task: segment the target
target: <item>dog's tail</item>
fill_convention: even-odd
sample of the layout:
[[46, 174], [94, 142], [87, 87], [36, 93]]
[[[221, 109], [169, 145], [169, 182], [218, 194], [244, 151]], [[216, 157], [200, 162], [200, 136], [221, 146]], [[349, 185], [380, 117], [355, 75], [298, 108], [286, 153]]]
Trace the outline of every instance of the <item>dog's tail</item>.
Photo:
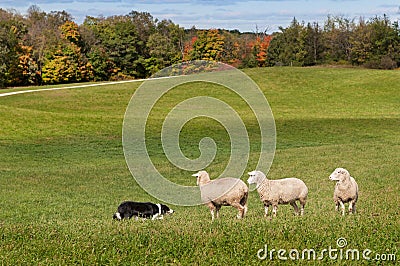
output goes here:
[[122, 220], [121, 214], [118, 212], [117, 212], [113, 215], [113, 219]]

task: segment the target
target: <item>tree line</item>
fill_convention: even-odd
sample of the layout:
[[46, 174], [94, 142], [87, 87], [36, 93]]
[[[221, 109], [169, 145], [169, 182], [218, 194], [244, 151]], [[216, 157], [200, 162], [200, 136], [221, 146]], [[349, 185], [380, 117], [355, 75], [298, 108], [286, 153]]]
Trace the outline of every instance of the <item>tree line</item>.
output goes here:
[[362, 19], [357, 21], [339, 17], [328, 17], [323, 26], [313, 23], [301, 23], [294, 19], [289, 26], [271, 34], [260, 32], [242, 33], [236, 30], [211, 29], [205, 30], [193, 28], [185, 29], [169, 20], [159, 20], [148, 13], [133, 11], [126, 15], [103, 17], [95, 17], [87, 16], [81, 25], [76, 24], [70, 14], [64, 11], [54, 11], [47, 13], [36, 6], [31, 6], [25, 15], [21, 15], [16, 12], [0, 9], [0, 87], [66, 83], [89, 81], [105, 81], [147, 77], [168, 66], [181, 62], [195, 60], [207, 60], [220, 61], [238, 67], [258, 67], [282, 65], [306, 66], [324, 64], [345, 64], [360, 65], [368, 67], [390, 69], [398, 67], [400, 63], [400, 38], [398, 22], [391, 23], [387, 16], [377, 17], [367, 21]]
[[316, 23], [299, 23], [295, 18], [287, 28], [280, 28], [280, 32], [273, 34], [274, 37], [268, 49], [268, 56], [267, 65], [286, 65], [307, 66], [325, 64], [347, 64], [382, 69], [393, 69], [400, 66], [400, 30], [398, 20], [392, 23], [386, 15], [382, 17], [377, 17], [367, 20], [360, 18], [358, 21], [341, 17], [328, 17], [323, 26]]

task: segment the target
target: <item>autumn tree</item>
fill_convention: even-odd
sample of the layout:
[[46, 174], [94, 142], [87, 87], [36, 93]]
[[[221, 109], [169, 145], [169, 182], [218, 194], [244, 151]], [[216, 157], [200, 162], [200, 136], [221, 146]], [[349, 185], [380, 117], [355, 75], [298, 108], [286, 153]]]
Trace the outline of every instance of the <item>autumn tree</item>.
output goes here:
[[400, 66], [400, 29], [398, 21], [392, 22], [387, 16], [377, 17], [368, 20], [360, 19], [357, 24], [354, 19], [329, 16], [322, 27], [317, 23], [300, 23], [294, 18], [288, 27], [280, 27], [278, 32], [272, 34], [232, 31], [220, 29], [198, 30], [194, 27], [185, 30], [170, 20], [157, 20], [150, 13], [133, 11], [126, 15], [103, 17], [87, 17], [82, 25], [77, 25], [72, 19], [71, 15], [64, 11], [43, 12], [38, 6], [31, 6], [24, 17], [14, 12], [0, 9], [0, 87], [47, 83], [58, 83], [123, 79], [132, 78], [145, 78], [164, 68], [176, 63], [193, 60], [205, 60], [220, 61], [239, 67], [258, 67], [279, 65], [298, 66], [305, 66], [323, 64], [352, 64], [371, 68], [392, 69]]
[[221, 54], [222, 62], [226, 63], [235, 67], [239, 66], [241, 62], [241, 54], [240, 33], [239, 31], [222, 31], [222, 36], [224, 41], [223, 46], [222, 52]]
[[373, 47], [372, 40], [372, 33], [368, 24], [364, 19], [360, 19], [359, 23], [352, 33], [350, 37], [351, 51], [350, 58], [351, 56], [351, 63], [357, 65], [363, 65], [367, 63], [370, 59]]
[[257, 62], [257, 66], [262, 67], [266, 65], [267, 61], [268, 49], [271, 41], [273, 37], [270, 35], [265, 35], [265, 34], [262, 36], [257, 36], [253, 44], [253, 51], [255, 58]]
[[32, 58], [32, 48], [23, 44], [23, 40], [27, 30], [23, 18], [19, 15], [8, 12], [0, 9], [0, 87], [22, 85], [26, 85], [30, 84], [34, 81], [35, 63]]
[[326, 43], [326, 47], [325, 58], [328, 63], [332, 62], [351, 62], [351, 44], [350, 39], [353, 31], [355, 27], [354, 19], [350, 19], [342, 17], [333, 17], [329, 16], [325, 23], [324, 30], [324, 36]]
[[185, 31], [183, 43], [182, 54], [182, 61], [184, 61], [184, 62], [192, 60], [192, 56], [195, 42], [197, 41], [198, 37], [198, 30], [194, 27], [193, 27], [190, 29]]
[[41, 68], [46, 55], [52, 54], [57, 50], [61, 40], [60, 39], [61, 34], [60, 31], [60, 26], [68, 21], [72, 21], [72, 16], [64, 11], [55, 11], [48, 13], [44, 12], [38, 6], [32, 5], [34, 6], [29, 7], [26, 18], [27, 30], [26, 41], [26, 45], [33, 47], [33, 56], [35, 60], [38, 64], [39, 71], [41, 71]]
[[224, 42], [223, 38], [219, 33], [218, 29], [212, 29], [210, 30], [202, 30], [198, 32], [198, 37], [194, 39], [193, 46], [189, 56], [191, 60], [203, 60], [218, 61], [222, 59], [222, 54], [224, 46]]
[[69, 21], [67, 21], [59, 27], [61, 35], [61, 41], [56, 52], [48, 55], [42, 69], [42, 78], [45, 83], [66, 83], [71, 82], [90, 81], [93, 75], [92, 66], [81, 52], [81, 47], [79, 47], [81, 37], [76, 23]]

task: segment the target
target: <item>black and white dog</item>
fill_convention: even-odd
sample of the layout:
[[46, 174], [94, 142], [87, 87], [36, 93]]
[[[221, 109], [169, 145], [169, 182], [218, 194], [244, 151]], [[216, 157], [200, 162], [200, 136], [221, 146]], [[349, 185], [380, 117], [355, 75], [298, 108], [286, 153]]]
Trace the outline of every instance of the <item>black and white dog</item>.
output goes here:
[[134, 215], [137, 220], [139, 217], [144, 218], [151, 218], [152, 220], [159, 219], [163, 219], [163, 214], [172, 214], [174, 211], [167, 206], [163, 204], [156, 204], [149, 202], [141, 202], [125, 201], [118, 206], [117, 212], [113, 215], [113, 219], [121, 220], [125, 218], [128, 219], [132, 218]]

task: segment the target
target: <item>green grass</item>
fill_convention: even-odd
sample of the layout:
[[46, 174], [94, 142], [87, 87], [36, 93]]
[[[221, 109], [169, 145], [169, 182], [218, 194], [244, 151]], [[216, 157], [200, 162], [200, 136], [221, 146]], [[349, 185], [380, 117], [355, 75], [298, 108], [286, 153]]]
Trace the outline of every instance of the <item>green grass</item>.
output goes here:
[[[110, 218], [122, 200], [157, 201], [142, 190], [132, 177], [126, 165], [121, 141], [123, 116], [129, 100], [139, 83], [132, 83], [75, 89], [30, 93], [0, 98], [0, 260], [3, 265], [65, 265], [69, 264], [98, 265], [254, 265], [270, 263], [269, 258], [263, 261], [257, 259], [257, 252], [266, 245], [270, 249], [314, 249], [319, 252], [330, 247], [337, 248], [336, 241], [339, 237], [346, 237], [348, 244], [344, 249], [373, 250], [371, 255], [395, 253], [400, 260], [400, 160], [400, 72], [354, 69], [320, 68], [267, 68], [244, 70], [260, 87], [269, 101], [276, 121], [277, 137], [277, 151], [268, 177], [274, 179], [295, 176], [304, 180], [309, 188], [309, 198], [304, 217], [294, 217], [290, 206], [279, 206], [277, 219], [269, 220], [263, 219], [263, 208], [256, 191], [250, 192], [248, 216], [242, 220], [235, 219], [236, 213], [233, 208], [222, 208], [220, 219], [212, 222], [207, 208], [203, 206], [188, 207], [172, 206], [177, 212], [161, 221], [114, 221]], [[195, 180], [190, 178], [191, 172], [177, 169], [165, 159], [159, 139], [160, 126], [169, 109], [184, 99], [200, 95], [207, 95], [223, 99], [235, 108], [244, 120], [249, 132], [252, 152], [247, 170], [253, 170], [256, 164], [259, 135], [254, 116], [240, 98], [227, 90], [211, 84], [188, 84], [174, 89], [160, 100], [150, 117], [147, 134], [149, 152], [159, 171], [178, 183], [195, 185]], [[228, 135], [222, 126], [208, 119], [199, 119], [188, 123], [183, 129], [181, 143], [183, 152], [189, 157], [194, 158], [199, 155], [197, 148], [199, 140], [206, 136], [214, 137], [219, 149], [215, 161], [207, 168], [215, 177], [226, 165], [230, 147]], [[334, 184], [327, 179], [334, 167], [346, 167], [359, 183], [360, 192], [356, 215], [342, 217], [335, 212], [332, 197]], [[368, 261], [330, 260], [326, 253], [323, 261], [310, 261], [316, 264], [372, 264]], [[274, 253], [273, 264], [283, 264]], [[385, 265], [396, 264], [392, 262], [374, 261]], [[296, 260], [296, 264], [307, 264], [305, 260]]]

